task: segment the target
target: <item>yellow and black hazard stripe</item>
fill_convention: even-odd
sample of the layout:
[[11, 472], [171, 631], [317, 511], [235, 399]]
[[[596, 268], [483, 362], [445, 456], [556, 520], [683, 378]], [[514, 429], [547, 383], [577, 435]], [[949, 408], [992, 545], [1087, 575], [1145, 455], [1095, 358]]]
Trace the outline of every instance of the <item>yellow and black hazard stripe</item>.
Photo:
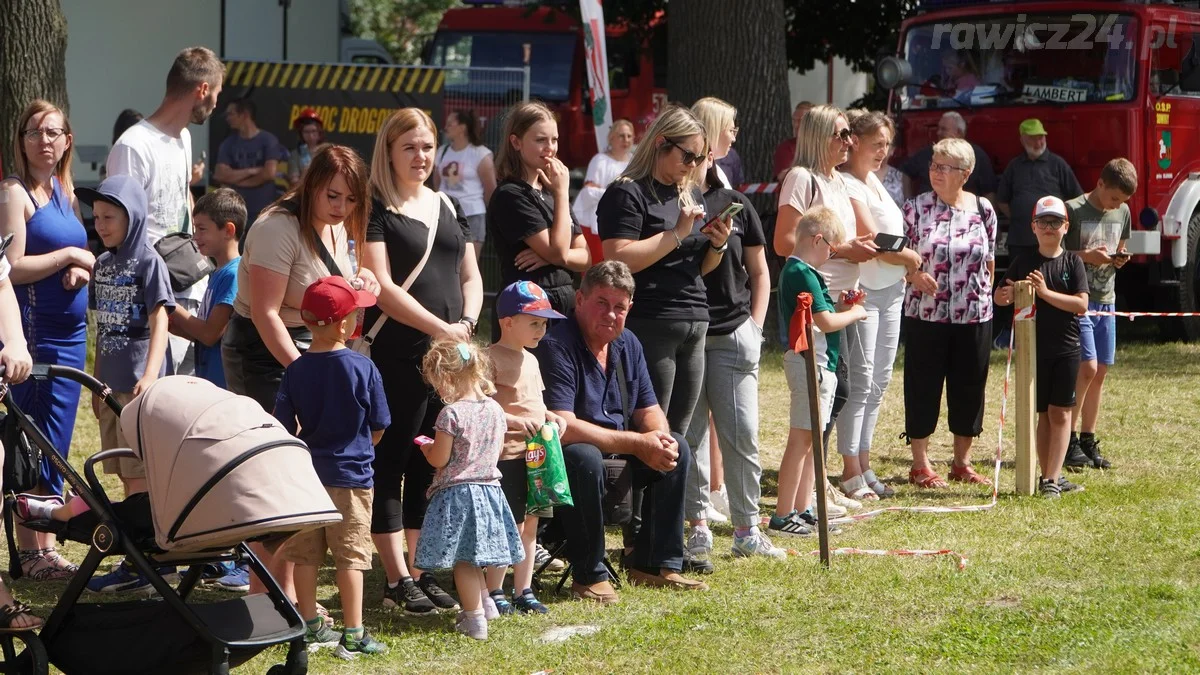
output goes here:
[[284, 89], [308, 89], [419, 94], [437, 94], [441, 92], [445, 79], [445, 69], [440, 67], [342, 64], [305, 64], [278, 62], [244, 61], [226, 61], [226, 87], [260, 87]]

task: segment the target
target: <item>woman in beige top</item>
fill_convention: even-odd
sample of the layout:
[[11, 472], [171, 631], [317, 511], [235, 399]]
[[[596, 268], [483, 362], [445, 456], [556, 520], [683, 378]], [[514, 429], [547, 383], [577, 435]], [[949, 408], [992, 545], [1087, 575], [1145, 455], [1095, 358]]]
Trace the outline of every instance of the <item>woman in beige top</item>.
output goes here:
[[[222, 358], [229, 390], [251, 397], [268, 411], [273, 410], [276, 393], [285, 367], [306, 351], [312, 337], [300, 316], [300, 307], [305, 289], [313, 282], [330, 274], [354, 278], [367, 290], [379, 294], [379, 284], [370, 270], [358, 270], [357, 263], [349, 254], [348, 241], [363, 242], [368, 215], [367, 168], [354, 149], [336, 145], [325, 148], [314, 157], [300, 184], [263, 212], [248, 234], [238, 271], [238, 289], [232, 317], [222, 341]], [[290, 596], [294, 598], [290, 564], [275, 560], [259, 547], [257, 551]], [[261, 583], [252, 574], [250, 593], [261, 589]]]

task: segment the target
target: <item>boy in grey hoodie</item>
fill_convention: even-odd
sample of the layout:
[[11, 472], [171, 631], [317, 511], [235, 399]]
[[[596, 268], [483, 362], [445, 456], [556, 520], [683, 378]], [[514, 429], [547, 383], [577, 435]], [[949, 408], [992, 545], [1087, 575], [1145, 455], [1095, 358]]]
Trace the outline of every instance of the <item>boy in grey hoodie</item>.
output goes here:
[[[126, 404], [166, 372], [166, 357], [168, 334], [168, 313], [176, 307], [166, 264], [148, 242], [146, 228], [147, 203], [144, 190], [132, 177], [120, 175], [107, 178], [96, 189], [78, 188], [74, 191], [80, 201], [92, 207], [95, 218], [95, 228], [107, 251], [98, 257], [93, 269], [89, 297], [89, 309], [93, 311], [97, 329], [94, 376], [109, 386], [122, 404]], [[127, 495], [145, 491], [145, 471], [141, 461], [121, 458], [104, 461], [104, 472], [119, 475]], [[100, 423], [101, 449], [129, 447], [122, 435], [119, 418], [93, 394], [92, 409]]]

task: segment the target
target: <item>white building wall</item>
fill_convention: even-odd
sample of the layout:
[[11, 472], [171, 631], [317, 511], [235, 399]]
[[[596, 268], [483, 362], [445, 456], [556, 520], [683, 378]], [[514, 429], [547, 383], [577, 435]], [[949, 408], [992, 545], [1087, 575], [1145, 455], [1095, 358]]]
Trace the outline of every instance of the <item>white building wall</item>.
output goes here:
[[863, 96], [867, 92], [868, 74], [854, 72], [850, 64], [838, 57], [833, 64], [833, 100], [829, 101], [828, 92], [829, 68], [827, 64], [819, 63], [812, 69], [804, 73], [795, 70], [789, 71], [788, 78], [792, 107], [804, 100], [817, 104], [829, 103], [843, 107]]

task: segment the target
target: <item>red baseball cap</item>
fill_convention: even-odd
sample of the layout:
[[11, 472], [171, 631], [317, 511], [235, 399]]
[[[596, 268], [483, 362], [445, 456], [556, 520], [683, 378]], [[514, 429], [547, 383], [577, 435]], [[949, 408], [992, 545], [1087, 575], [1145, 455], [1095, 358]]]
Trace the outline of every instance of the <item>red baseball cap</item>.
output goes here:
[[355, 289], [341, 276], [327, 276], [316, 281], [307, 288], [304, 294], [301, 307], [302, 316], [305, 321], [320, 326], [325, 326], [342, 319], [357, 309], [374, 306], [377, 299], [372, 293]]

